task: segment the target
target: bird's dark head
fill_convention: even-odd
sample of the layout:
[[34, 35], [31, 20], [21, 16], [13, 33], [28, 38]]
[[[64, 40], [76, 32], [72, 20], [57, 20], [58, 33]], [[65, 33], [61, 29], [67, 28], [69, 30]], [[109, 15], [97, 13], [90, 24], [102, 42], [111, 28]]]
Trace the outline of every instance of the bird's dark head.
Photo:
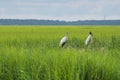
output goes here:
[[92, 32], [89, 32], [90, 35], [92, 35]]

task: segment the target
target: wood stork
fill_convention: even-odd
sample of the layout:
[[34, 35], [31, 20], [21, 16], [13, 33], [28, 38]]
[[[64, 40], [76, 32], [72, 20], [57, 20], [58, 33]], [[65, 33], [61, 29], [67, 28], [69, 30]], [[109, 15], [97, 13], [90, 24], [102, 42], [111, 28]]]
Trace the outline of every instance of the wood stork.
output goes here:
[[87, 38], [85, 42], [85, 46], [87, 47], [91, 41], [92, 39], [92, 35], [93, 37], [92, 32], [89, 32], [89, 36]]
[[67, 41], [68, 39], [68, 32], [66, 32], [66, 34], [61, 40], [59, 44], [59, 47], [63, 47]]

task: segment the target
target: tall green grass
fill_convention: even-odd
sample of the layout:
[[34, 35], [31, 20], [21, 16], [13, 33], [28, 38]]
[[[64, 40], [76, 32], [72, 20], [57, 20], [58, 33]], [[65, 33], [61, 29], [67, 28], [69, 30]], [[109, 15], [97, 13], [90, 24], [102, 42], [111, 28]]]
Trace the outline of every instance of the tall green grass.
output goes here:
[[[55, 26], [7, 26], [1, 26], [0, 29], [0, 80], [120, 80], [120, 61], [119, 63], [120, 57], [120, 35], [119, 30], [120, 32], [120, 27], [112, 26], [108, 27], [100, 26], [60, 26], [59, 27]], [[85, 40], [88, 35], [89, 31], [93, 32], [93, 39], [89, 46], [87, 50], [84, 49], [84, 44]], [[64, 48], [59, 48], [59, 43], [60, 39], [64, 36], [67, 31], [68, 33], [68, 41]]]

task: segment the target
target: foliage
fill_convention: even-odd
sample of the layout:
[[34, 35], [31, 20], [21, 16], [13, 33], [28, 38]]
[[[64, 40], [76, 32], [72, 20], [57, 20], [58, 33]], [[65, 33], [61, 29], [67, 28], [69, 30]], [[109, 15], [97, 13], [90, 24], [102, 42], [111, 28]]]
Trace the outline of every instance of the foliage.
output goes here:
[[[119, 63], [120, 57], [120, 35], [119, 30], [120, 32], [120, 27], [118, 26], [113, 27], [113, 26], [108, 27], [100, 26], [58, 26], [60, 27], [54, 26], [0, 26], [0, 80], [120, 80], [120, 61]], [[90, 30], [93, 34], [93, 37], [92, 41], [86, 50], [84, 47], [84, 42], [87, 37]], [[68, 33], [68, 41], [65, 46], [62, 48], [58, 47], [61, 38], [66, 34], [67, 31]]]

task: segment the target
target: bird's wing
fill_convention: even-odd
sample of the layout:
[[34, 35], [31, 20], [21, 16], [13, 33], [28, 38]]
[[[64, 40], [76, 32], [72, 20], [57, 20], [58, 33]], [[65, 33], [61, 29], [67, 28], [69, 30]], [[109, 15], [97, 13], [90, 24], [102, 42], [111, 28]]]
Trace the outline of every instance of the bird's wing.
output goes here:
[[62, 38], [60, 42], [60, 44], [62, 44], [66, 42], [67, 41], [67, 37], [66, 36]]
[[85, 45], [88, 45], [90, 42], [92, 38], [92, 37], [93, 36], [89, 35], [86, 40], [85, 43]]
[[61, 39], [61, 43], [66, 42], [67, 41], [67, 37], [66, 36]]

